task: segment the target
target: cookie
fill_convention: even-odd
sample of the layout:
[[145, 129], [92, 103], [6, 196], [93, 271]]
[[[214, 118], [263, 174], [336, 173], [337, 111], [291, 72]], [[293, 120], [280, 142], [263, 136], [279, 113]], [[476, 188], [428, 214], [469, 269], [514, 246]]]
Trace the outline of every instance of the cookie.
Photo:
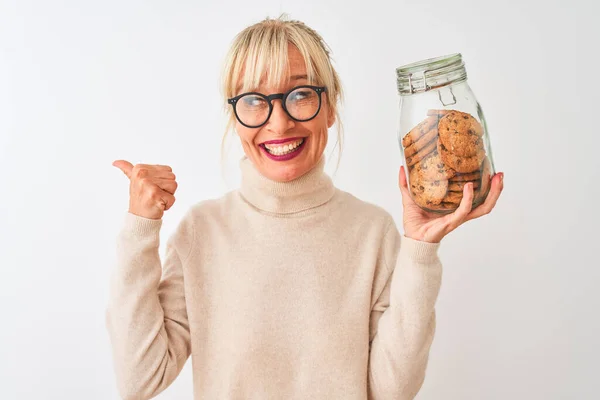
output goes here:
[[437, 124], [438, 120], [439, 119], [435, 116], [429, 117], [422, 121], [418, 124], [405, 135], [402, 140], [402, 144], [405, 149], [416, 141], [422, 136], [431, 130], [433, 126]]
[[451, 168], [455, 170], [460, 173], [466, 173], [473, 172], [477, 171], [480, 167], [484, 157], [485, 157], [485, 152], [482, 150], [478, 151], [474, 156], [470, 157], [461, 157], [457, 155], [450, 152], [441, 142], [438, 137], [437, 145], [437, 149], [440, 155], [443, 162]]
[[479, 170], [471, 173], [458, 173], [453, 177], [449, 180], [452, 182], [461, 182], [472, 181], [476, 181], [480, 180], [481, 176], [481, 171]]
[[442, 116], [439, 122], [441, 123], [444, 119], [444, 127], [453, 130], [464, 133], [467, 133], [478, 136], [483, 136], [483, 128], [479, 121], [469, 114], [454, 110]]
[[410, 157], [412, 156], [424, 148], [428, 144], [433, 140], [437, 138], [437, 130], [435, 126], [431, 130], [425, 134], [408, 147], [405, 150], [405, 157]]
[[480, 187], [480, 182], [478, 181], [473, 181], [453, 182], [449, 181], [448, 187], [448, 191], [455, 192], [463, 192], [464, 187], [467, 183], [472, 182], [473, 184], [473, 189], [476, 190]]
[[458, 205], [461, 201], [463, 197], [462, 192], [447, 192], [445, 196], [443, 197], [442, 201], [448, 203], [453, 203]]
[[435, 180], [435, 181], [423, 179], [420, 172], [415, 168], [410, 172], [409, 179], [409, 187], [415, 203], [422, 207], [431, 207], [435, 205], [440, 204], [447, 192], [447, 180]]
[[460, 203], [441, 202], [440, 204], [435, 207], [438, 210], [449, 211], [453, 211], [457, 209]]
[[415, 165], [415, 168], [422, 179], [435, 181], [436, 180], [452, 178], [457, 172], [445, 165], [441, 159], [439, 154], [435, 148], [433, 151], [422, 160]]
[[432, 152], [436, 149], [437, 145], [438, 139], [434, 139], [429, 143], [421, 150], [411, 157], [406, 157], [406, 162], [408, 167], [411, 167], [423, 159]]
[[464, 122], [465, 120], [460, 117], [456, 117], [456, 113], [452, 112], [440, 119], [438, 126], [439, 135], [439, 139], [450, 152], [461, 157], [470, 157], [474, 156], [479, 152], [483, 152], [483, 138], [477, 134], [473, 134], [474, 129], [464, 127], [471, 122]]
[[487, 196], [491, 185], [492, 173], [492, 167], [491, 162], [486, 155], [482, 163], [481, 170], [482, 170], [481, 175], [481, 180], [479, 190], [475, 193], [475, 197], [474, 201], [477, 203], [483, 202]]

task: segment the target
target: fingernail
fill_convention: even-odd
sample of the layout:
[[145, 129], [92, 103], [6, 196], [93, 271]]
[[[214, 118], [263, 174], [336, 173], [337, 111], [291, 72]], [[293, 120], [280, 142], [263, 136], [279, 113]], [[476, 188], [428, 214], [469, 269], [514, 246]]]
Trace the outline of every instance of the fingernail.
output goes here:
[[500, 172], [500, 183], [503, 183], [504, 175], [503, 171], [501, 174]]

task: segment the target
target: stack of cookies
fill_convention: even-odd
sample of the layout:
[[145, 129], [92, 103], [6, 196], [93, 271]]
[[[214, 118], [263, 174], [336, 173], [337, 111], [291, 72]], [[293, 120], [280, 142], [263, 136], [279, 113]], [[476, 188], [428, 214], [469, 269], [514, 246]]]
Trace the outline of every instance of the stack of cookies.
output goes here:
[[462, 198], [463, 189], [466, 183], [472, 182], [475, 196], [474, 205], [481, 203], [487, 195], [491, 178], [491, 165], [484, 146], [484, 131], [482, 125], [470, 114], [454, 110], [430, 110], [427, 117], [403, 137], [402, 143], [409, 173], [410, 190], [414, 200], [420, 206], [431, 211], [454, 211], [458, 206]]

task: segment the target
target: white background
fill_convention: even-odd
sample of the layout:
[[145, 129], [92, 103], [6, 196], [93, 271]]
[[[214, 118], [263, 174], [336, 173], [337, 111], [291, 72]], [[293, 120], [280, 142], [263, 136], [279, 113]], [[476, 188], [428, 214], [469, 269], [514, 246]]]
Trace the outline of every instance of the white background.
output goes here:
[[[598, 3], [592, 0], [504, 1], [460, 0], [360, 2], [252, 0], [215, 2], [187, 1], [0, 1], [0, 326], [0, 399], [118, 399], [104, 318], [110, 270], [115, 266], [115, 239], [127, 209], [128, 183], [125, 176], [110, 164], [116, 159], [172, 165], [180, 183], [175, 207], [165, 215], [160, 250], [187, 208], [200, 200], [218, 196], [237, 185], [238, 146], [233, 141], [221, 175], [220, 142], [225, 124], [218, 80], [224, 55], [234, 35], [249, 24], [284, 11], [319, 31], [329, 44], [347, 93], [343, 114], [347, 142], [334, 183], [339, 187], [389, 210], [400, 224], [402, 213], [396, 175], [401, 161], [397, 139], [398, 101], [394, 68], [413, 61], [455, 52], [463, 53], [471, 85], [486, 113], [497, 170], [505, 172], [505, 190], [493, 214], [469, 223], [445, 238], [440, 251], [445, 270], [438, 306], [438, 327], [420, 400], [598, 399], [599, 322], [598, 199], [600, 195], [598, 161], [600, 143], [597, 117], [600, 111]], [[159, 399], [192, 399], [191, 361]], [[326, 168], [333, 173], [334, 156]]]

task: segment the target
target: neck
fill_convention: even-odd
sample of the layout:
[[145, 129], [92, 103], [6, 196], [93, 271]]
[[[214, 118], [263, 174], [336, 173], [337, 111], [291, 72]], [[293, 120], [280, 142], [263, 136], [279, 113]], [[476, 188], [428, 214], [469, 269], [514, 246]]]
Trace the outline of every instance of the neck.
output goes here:
[[242, 177], [240, 192], [243, 198], [255, 207], [266, 212], [278, 214], [292, 214], [323, 205], [333, 197], [335, 190], [331, 179], [324, 171], [325, 159], [323, 155], [315, 166], [305, 174], [291, 181], [285, 182], [277, 182], [262, 175], [250, 160], [245, 155], [240, 162]]

